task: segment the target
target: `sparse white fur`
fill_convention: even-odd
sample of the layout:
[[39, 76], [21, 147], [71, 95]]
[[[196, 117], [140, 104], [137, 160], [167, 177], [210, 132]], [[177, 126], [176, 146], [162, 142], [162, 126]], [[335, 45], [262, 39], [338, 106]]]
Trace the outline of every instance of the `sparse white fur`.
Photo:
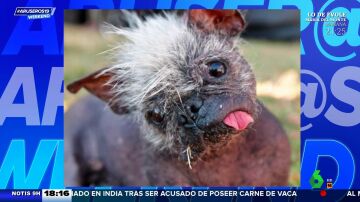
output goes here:
[[[169, 90], [172, 89], [175, 91], [174, 83], [168, 81], [175, 81], [182, 78], [174, 78], [177, 74], [178, 69], [173, 67], [173, 64], [169, 63], [168, 58], [173, 57], [173, 54], [178, 55], [186, 55], [185, 50], [183, 53], [179, 52], [175, 53], [171, 52], [171, 47], [176, 43], [177, 38], [187, 34], [191, 39], [191, 33], [188, 29], [184, 18], [180, 18], [174, 15], [167, 14], [165, 17], [159, 16], [148, 18], [146, 22], [142, 21], [134, 14], [127, 14], [131, 20], [132, 28], [114, 28], [113, 32], [118, 35], [125, 37], [127, 41], [120, 44], [114, 53], [115, 65], [108, 70], [118, 75], [113, 81], [128, 81], [114, 87], [115, 95], [126, 94], [126, 99], [122, 98], [123, 104], [132, 107], [138, 107], [145, 97], [150, 97], [165, 89]], [[192, 89], [191, 85], [187, 85], [189, 91]]]

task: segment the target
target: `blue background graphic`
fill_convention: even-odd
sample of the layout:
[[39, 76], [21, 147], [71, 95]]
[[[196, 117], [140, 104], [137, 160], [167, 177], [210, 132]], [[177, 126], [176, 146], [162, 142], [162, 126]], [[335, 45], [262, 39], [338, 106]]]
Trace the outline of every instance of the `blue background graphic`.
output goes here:
[[[63, 188], [63, 106], [58, 106], [58, 101], [63, 99], [64, 83], [54, 81], [63, 79], [62, 71], [63, 65], [63, 9], [117, 9], [121, 8], [138, 9], [150, 9], [229, 8], [254, 9], [258, 8], [277, 9], [301, 9], [301, 73], [302, 90], [301, 97], [302, 107], [301, 120], [302, 126], [301, 137], [302, 149], [301, 188], [310, 188], [309, 179], [316, 168], [324, 179], [334, 179], [334, 188], [360, 188], [360, 177], [358, 172], [360, 153], [359, 145], [360, 117], [360, 51], [359, 46], [360, 2], [355, 0], [344, 1], [340, 0], [305, 0], [301, 1], [287, 0], [253, 0], [249, 1], [231, 0], [151, 0], [147, 1], [91, 0], [40, 1], [30, 0], [24, 1], [14, 0], [0, 3], [0, 81], [0, 188]], [[313, 12], [343, 11], [347, 14], [344, 26], [338, 25], [329, 31], [338, 32], [337, 28], [346, 28], [343, 33], [327, 35], [328, 27], [325, 22], [309, 22], [305, 19]], [[14, 16], [15, 7], [56, 7], [54, 15], [45, 19], [30, 20], [25, 16]], [[36, 102], [39, 120], [38, 124], [27, 123], [25, 116], [13, 117], [9, 106], [15, 106]], [[45, 110], [47, 104], [52, 107], [55, 123], [46, 123], [51, 113]], [[19, 88], [9, 89], [10, 81], [17, 81], [22, 84]], [[9, 94], [3, 93], [16, 91], [16, 97], [9, 102]], [[27, 72], [25, 75], [15, 77], [15, 71]], [[50, 85], [51, 93], [57, 96], [51, 98], [48, 91]], [[28, 90], [35, 84], [36, 91]], [[29, 111], [24, 110], [24, 115]]]

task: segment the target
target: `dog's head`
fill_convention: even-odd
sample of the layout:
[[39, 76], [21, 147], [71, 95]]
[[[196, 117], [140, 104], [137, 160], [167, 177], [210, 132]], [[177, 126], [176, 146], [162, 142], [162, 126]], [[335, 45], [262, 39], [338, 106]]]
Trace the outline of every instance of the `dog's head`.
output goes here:
[[245, 27], [244, 19], [238, 11], [192, 10], [183, 15], [168, 14], [150, 17], [143, 21], [131, 14], [127, 14], [132, 20], [133, 28], [114, 28], [113, 32], [128, 39], [114, 50], [115, 61], [113, 66], [95, 73], [69, 85], [68, 89], [72, 92], [76, 92], [83, 87], [109, 104], [115, 113], [132, 113], [136, 115], [147, 139], [157, 148], [166, 149], [186, 160], [190, 150], [194, 160], [207, 150], [221, 149], [230, 139], [232, 135], [241, 133], [249, 127], [256, 117], [257, 111], [255, 84], [255, 79], [250, 66], [241, 54], [237, 47], [238, 36]]

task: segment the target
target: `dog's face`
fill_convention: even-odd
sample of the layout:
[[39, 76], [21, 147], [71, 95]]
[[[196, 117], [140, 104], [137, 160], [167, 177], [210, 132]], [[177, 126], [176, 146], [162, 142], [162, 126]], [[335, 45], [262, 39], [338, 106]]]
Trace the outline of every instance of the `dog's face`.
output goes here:
[[188, 160], [190, 150], [194, 161], [206, 151], [220, 149], [231, 140], [232, 135], [241, 133], [249, 127], [256, 117], [257, 111], [255, 84], [255, 78], [249, 65], [236, 47], [238, 34], [244, 29], [244, 21], [240, 13], [236, 11], [219, 11], [191, 10], [183, 16], [170, 15], [151, 17], [145, 21], [141, 21], [134, 16], [128, 14], [135, 28], [114, 29], [115, 33], [126, 37], [129, 40], [125, 42], [114, 52], [115, 64], [111, 67], [80, 80], [70, 85], [68, 89], [74, 93], [83, 86], [97, 96], [108, 102], [114, 111], [118, 113], [133, 113], [137, 117], [146, 137], [156, 148], [165, 149], [177, 154], [184, 160]]

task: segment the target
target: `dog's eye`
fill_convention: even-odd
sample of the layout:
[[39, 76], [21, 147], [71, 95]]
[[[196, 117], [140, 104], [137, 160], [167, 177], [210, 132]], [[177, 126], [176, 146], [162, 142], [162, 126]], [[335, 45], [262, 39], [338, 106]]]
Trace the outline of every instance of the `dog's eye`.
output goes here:
[[153, 123], [157, 125], [161, 124], [161, 121], [162, 123], [164, 117], [159, 108], [158, 109], [157, 107], [152, 110], [147, 112], [146, 114], [146, 118]]
[[215, 77], [219, 77], [223, 76], [226, 72], [226, 68], [225, 64], [219, 61], [215, 61], [211, 62], [207, 63], [207, 64], [209, 68], [209, 72], [210, 76]]

